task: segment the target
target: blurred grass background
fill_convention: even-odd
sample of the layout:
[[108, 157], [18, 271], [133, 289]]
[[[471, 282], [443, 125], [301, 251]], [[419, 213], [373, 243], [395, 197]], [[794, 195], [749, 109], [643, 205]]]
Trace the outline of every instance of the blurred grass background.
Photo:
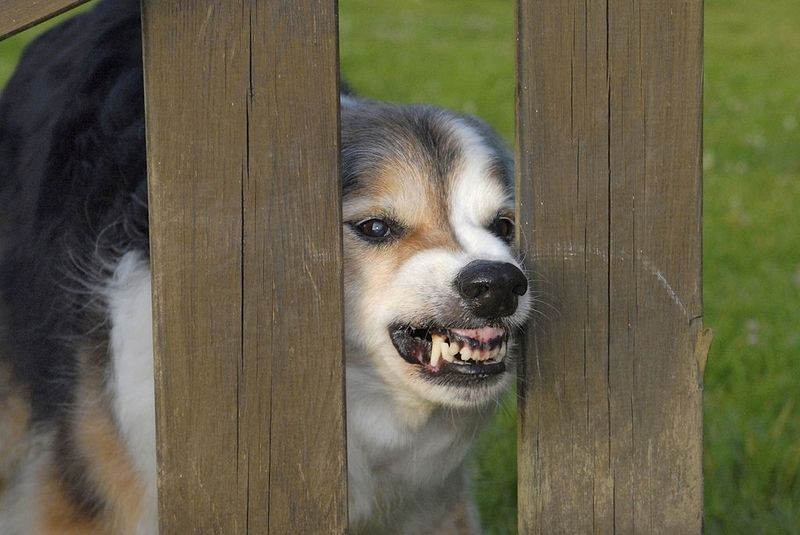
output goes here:
[[[704, 207], [704, 283], [705, 323], [716, 332], [706, 371], [705, 392], [705, 527], [708, 534], [800, 534], [800, 124], [800, 4], [795, 0], [705, 0]], [[481, 116], [496, 127], [510, 142], [514, 135], [514, 2], [510, 0], [340, 0], [341, 63], [344, 76], [362, 94], [393, 101], [434, 103]], [[476, 459], [476, 492], [488, 534], [516, 534], [515, 411], [513, 398], [507, 399], [495, 425], [483, 435]], [[38, 28], [0, 43], [0, 86], [11, 73], [18, 54]]]
[[748, 533], [800, 533], [800, 127], [800, 5], [794, 0], [706, 0], [704, 138], [704, 298], [706, 322], [716, 333], [707, 367], [705, 383], [705, 460], [706, 532], [711, 534]]

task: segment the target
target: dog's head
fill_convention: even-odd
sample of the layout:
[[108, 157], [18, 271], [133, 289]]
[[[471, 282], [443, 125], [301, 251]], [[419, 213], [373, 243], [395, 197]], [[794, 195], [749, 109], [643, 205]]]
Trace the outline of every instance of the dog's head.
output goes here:
[[346, 324], [349, 367], [372, 367], [401, 395], [409, 394], [439, 405], [454, 407], [480, 406], [496, 398], [510, 383], [509, 364], [515, 333], [526, 320], [531, 304], [528, 282], [511, 246], [514, 236], [513, 161], [498, 136], [479, 120], [432, 107], [398, 106], [344, 97], [342, 103], [342, 154]]

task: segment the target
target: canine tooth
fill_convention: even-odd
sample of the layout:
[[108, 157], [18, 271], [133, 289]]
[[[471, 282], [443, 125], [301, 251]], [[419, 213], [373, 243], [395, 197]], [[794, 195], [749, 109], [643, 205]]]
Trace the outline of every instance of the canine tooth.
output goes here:
[[489, 359], [493, 360], [497, 360], [500, 351], [500, 347], [496, 347], [490, 351], [489, 355]]
[[432, 336], [431, 349], [430, 364], [432, 367], [436, 367], [439, 361], [442, 351], [442, 347], [437, 336]]
[[507, 343], [504, 341], [501, 346], [498, 353], [498, 360], [502, 360], [506, 356], [507, 350]]

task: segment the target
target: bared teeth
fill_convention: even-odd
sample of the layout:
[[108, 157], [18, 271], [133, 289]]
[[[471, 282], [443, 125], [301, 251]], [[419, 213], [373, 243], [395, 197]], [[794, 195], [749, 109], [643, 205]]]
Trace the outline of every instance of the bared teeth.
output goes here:
[[449, 345], [448, 352], [449, 356], [453, 357], [455, 355], [459, 353], [459, 349], [460, 349], [459, 345], [456, 343], [452, 343]]
[[451, 363], [455, 361], [455, 356], [458, 352], [459, 348], [457, 344], [447, 344], [446, 342], [442, 342], [442, 356], [446, 361]]
[[432, 335], [432, 346], [430, 360], [430, 366], [437, 367], [442, 351], [443, 345], [446, 345], [444, 341], [444, 337], [440, 335]]
[[491, 349], [483, 350], [478, 347], [473, 347], [454, 341], [448, 343], [448, 339], [445, 335], [439, 334], [431, 334], [431, 343], [430, 366], [437, 367], [441, 359], [451, 363], [463, 363], [467, 361], [483, 362], [488, 361], [500, 362], [505, 358], [507, 350], [507, 345], [504, 340], [500, 346]]

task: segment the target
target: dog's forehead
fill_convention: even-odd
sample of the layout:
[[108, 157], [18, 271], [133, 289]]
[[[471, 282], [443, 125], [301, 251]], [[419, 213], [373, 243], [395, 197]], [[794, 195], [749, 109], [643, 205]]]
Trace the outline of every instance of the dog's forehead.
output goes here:
[[427, 219], [449, 220], [449, 213], [468, 212], [471, 218], [484, 222], [512, 204], [512, 186], [513, 164], [500, 139], [485, 125], [474, 119], [431, 107], [368, 104], [342, 107], [342, 163], [345, 212], [366, 209], [369, 204], [383, 207], [384, 211], [397, 212], [406, 217], [416, 214]]
[[462, 156], [457, 171], [450, 176], [449, 184], [450, 194], [449, 199], [455, 222], [464, 221], [482, 222], [494, 217], [500, 212], [507, 212], [513, 209], [513, 166], [510, 157], [497, 140], [489, 138], [472, 124], [467, 124], [461, 128], [457, 132], [462, 149]]

